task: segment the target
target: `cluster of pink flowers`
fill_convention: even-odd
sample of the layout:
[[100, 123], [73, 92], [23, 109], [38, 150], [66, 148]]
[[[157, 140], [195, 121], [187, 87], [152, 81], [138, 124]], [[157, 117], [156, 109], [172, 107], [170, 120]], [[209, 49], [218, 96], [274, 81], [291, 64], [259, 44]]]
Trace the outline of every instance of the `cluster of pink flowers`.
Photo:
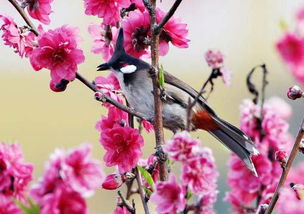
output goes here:
[[13, 200], [14, 199], [22, 201], [25, 201], [27, 190], [29, 184], [32, 179], [33, 168], [32, 164], [26, 163], [21, 152], [20, 146], [18, 144], [14, 144], [10, 145], [4, 142], [0, 144], [0, 213], [15, 214], [21, 214], [20, 208], [18, 208]]
[[276, 46], [278, 51], [282, 58], [286, 63], [290, 71], [295, 78], [300, 84], [304, 85], [304, 33], [303, 35], [304, 29], [304, 21], [303, 14], [304, 8], [300, 9], [296, 16], [296, 20], [297, 28], [295, 32], [289, 31], [286, 32], [281, 39], [277, 42]]
[[222, 78], [223, 81], [225, 85], [230, 86], [231, 84], [231, 73], [224, 65], [224, 56], [222, 52], [218, 50], [208, 50], [205, 54], [205, 59], [208, 65], [213, 71], [217, 71]]
[[291, 147], [292, 139], [288, 131], [288, 124], [286, 120], [290, 117], [291, 113], [290, 107], [282, 100], [278, 98], [274, 98], [265, 104], [264, 108], [261, 110], [259, 106], [255, 104], [250, 100], [245, 100], [241, 108], [241, 129], [255, 142], [260, 154], [253, 156], [252, 159], [257, 169], [258, 177], [256, 177], [251, 173], [237, 156], [232, 154], [229, 163], [229, 170], [227, 183], [231, 188], [231, 192], [228, 193], [225, 200], [231, 203], [233, 208], [233, 213], [241, 214], [246, 213], [255, 199], [259, 198], [261, 204], [267, 204], [269, 203], [281, 173], [281, 165], [284, 161], [286, 155], [289, 151]]
[[175, 177], [171, 176], [169, 181], [165, 182], [158, 182], [155, 187], [156, 191], [151, 196], [151, 200], [157, 204], [157, 209], [158, 213], [175, 213], [184, 210], [187, 204], [185, 197], [189, 191], [198, 196], [198, 204], [195, 205], [200, 213], [209, 214], [214, 213], [213, 206], [216, 200], [217, 190], [216, 191], [217, 186], [216, 182], [218, 175], [214, 159], [210, 149], [199, 147], [199, 141], [192, 139], [188, 132], [184, 131], [185, 132], [177, 133], [164, 147], [164, 151], [168, 153], [170, 159], [182, 163], [182, 176], [181, 174], [182, 185], [178, 184]]
[[84, 197], [91, 196], [95, 189], [101, 186], [103, 176], [101, 163], [91, 157], [91, 147], [87, 144], [66, 153], [62, 150], [57, 150], [51, 157], [51, 161], [47, 164], [45, 172], [41, 178], [39, 183], [34, 186], [31, 192], [32, 196], [40, 206], [40, 213], [43, 214], [59, 213], [82, 214], [88, 213]]
[[16, 24], [12, 18], [8, 16], [0, 15], [0, 29], [3, 33], [2, 34], [2, 38], [4, 42], [4, 44], [8, 46], [13, 48], [16, 53], [17, 53], [22, 57], [26, 56], [27, 57], [33, 49], [35, 45], [34, 46], [35, 40], [35, 35], [31, 32], [30, 32], [28, 28], [24, 27], [20, 27]]
[[[149, 46], [151, 38], [150, 21], [148, 11], [141, 7], [142, 3], [135, 3], [139, 9], [128, 13], [128, 16], [122, 20], [122, 26], [124, 29], [124, 45], [127, 53], [135, 57], [139, 58], [143, 56], [149, 56]], [[108, 60], [112, 56], [118, 32], [117, 28], [109, 26], [105, 23], [98, 25], [89, 25], [89, 31], [94, 40], [92, 51], [93, 53], [102, 54], [103, 60]], [[188, 48], [189, 39], [186, 38], [188, 31], [186, 28], [186, 24], [182, 23], [177, 19], [173, 17], [165, 25], [160, 35], [159, 52], [161, 56], [167, 55], [169, 48], [169, 41], [175, 46], [181, 48]], [[164, 18], [165, 14], [159, 7], [157, 10], [157, 22], [160, 22]], [[110, 5], [117, 0], [113, 0], [105, 4]], [[110, 20], [117, 22], [113, 16], [110, 16]], [[95, 1], [89, 0], [90, 4]]]

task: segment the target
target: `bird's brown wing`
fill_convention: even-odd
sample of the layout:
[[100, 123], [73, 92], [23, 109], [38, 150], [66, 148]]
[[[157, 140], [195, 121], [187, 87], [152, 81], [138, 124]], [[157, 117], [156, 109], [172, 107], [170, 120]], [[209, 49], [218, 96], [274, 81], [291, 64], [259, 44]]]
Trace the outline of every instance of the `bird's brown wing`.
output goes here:
[[[193, 98], [195, 98], [198, 94], [198, 92], [190, 86], [184, 82], [175, 77], [169, 73], [168, 72], [164, 72], [164, 76], [165, 82], [166, 83], [169, 85], [175, 86], [188, 94]], [[200, 96], [198, 100], [198, 103], [210, 114], [216, 116], [215, 112], [213, 110], [207, 103], [205, 99], [201, 96]], [[188, 101], [189, 100], [186, 100], [186, 106]]]

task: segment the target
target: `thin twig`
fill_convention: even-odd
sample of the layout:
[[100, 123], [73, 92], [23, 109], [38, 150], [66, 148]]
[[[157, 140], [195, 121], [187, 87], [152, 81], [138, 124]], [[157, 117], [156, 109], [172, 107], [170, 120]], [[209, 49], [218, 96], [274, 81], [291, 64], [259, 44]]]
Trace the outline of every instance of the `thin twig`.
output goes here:
[[20, 6], [16, 0], [8, 0], [15, 8], [22, 17], [27, 24], [31, 29], [31, 30], [37, 37], [39, 34], [39, 33], [37, 29], [33, 23], [31, 21], [27, 15], [24, 11], [24, 9]]
[[154, 29], [154, 33], [156, 34], [160, 34], [162, 30], [162, 29], [164, 26], [174, 14], [177, 9], [182, 1], [183, 0], [176, 0], [175, 2], [169, 11], [163, 19]]
[[139, 193], [141, 198], [142, 203], [144, 208], [145, 214], [150, 214], [148, 205], [147, 204], [146, 197], [145, 199], [145, 194], [143, 190], [143, 187], [142, 180], [140, 172], [137, 167], [135, 168], [136, 172], [136, 178], [138, 186]]
[[304, 136], [304, 118], [302, 122], [302, 123], [293, 147], [288, 159], [285, 169], [283, 169], [280, 179], [274, 194], [268, 208], [266, 212], [266, 214], [271, 214], [274, 208], [279, 197], [280, 191], [284, 184], [293, 162], [295, 159], [299, 151], [299, 147], [301, 143]]
[[132, 214], [136, 214], [136, 211], [134, 207], [134, 204], [132, 203], [133, 205], [131, 206], [122, 195], [120, 191], [117, 192], [119, 196], [121, 199], [121, 200], [120, 206], [122, 206], [126, 207], [128, 211]]

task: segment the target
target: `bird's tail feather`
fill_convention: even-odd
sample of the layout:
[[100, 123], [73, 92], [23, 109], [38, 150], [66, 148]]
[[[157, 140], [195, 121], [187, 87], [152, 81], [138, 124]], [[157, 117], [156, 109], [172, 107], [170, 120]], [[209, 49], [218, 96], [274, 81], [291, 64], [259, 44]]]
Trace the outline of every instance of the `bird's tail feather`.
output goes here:
[[218, 126], [218, 128], [217, 129], [209, 130], [209, 132], [226, 146], [240, 158], [245, 164], [254, 174], [256, 176], [257, 176], [257, 172], [251, 158], [252, 155], [254, 155], [258, 154], [258, 151], [255, 146], [253, 142], [240, 130], [234, 126], [225, 121], [222, 120], [218, 118], [214, 118]]

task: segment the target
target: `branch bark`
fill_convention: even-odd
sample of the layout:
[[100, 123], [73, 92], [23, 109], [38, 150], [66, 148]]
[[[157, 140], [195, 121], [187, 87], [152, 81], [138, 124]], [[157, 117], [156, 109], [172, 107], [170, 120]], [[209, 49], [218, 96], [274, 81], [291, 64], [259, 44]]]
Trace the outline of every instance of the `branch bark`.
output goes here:
[[148, 205], [147, 204], [144, 191], [143, 192], [143, 187], [142, 180], [140, 172], [137, 167], [135, 168], [136, 172], [136, 178], [138, 186], [139, 193], [141, 198], [142, 203], [144, 208], [145, 214], [150, 214]]
[[303, 120], [295, 142], [291, 152], [288, 159], [285, 169], [283, 169], [279, 182], [271, 201], [267, 210], [266, 209], [266, 214], [271, 214], [274, 208], [279, 197], [280, 191], [284, 184], [286, 180], [287, 176], [294, 161], [299, 151], [299, 147], [301, 143], [304, 136], [304, 118]]

